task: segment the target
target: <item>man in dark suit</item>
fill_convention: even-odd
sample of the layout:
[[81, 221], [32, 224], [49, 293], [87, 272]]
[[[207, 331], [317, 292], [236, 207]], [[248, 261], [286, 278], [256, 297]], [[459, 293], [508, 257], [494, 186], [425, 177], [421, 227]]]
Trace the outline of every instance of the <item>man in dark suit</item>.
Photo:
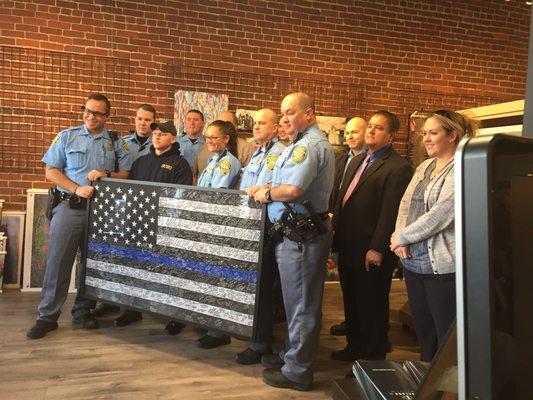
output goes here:
[[395, 133], [399, 130], [399, 120], [395, 115], [387, 111], [377, 111], [369, 121], [365, 134], [365, 141], [368, 151], [355, 157], [348, 166], [340, 188], [334, 220], [334, 234], [333, 251], [338, 252], [339, 274], [345, 309], [347, 345], [344, 349], [332, 352], [332, 359], [350, 361], [357, 359], [386, 359], [389, 309], [389, 293], [393, 269], [396, 263], [396, 257], [390, 250], [388, 244], [394, 227], [400, 200], [412, 176], [412, 169], [406, 160], [394, 151], [391, 144]]

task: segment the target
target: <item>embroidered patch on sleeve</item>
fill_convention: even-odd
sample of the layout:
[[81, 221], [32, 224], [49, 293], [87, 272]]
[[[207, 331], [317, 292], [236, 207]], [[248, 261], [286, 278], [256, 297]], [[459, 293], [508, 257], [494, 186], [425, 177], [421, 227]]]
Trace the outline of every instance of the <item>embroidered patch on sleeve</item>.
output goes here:
[[291, 160], [296, 164], [300, 164], [301, 163], [306, 159], [307, 155], [307, 148], [303, 146], [297, 146], [293, 151], [291, 156]]
[[219, 163], [218, 167], [220, 174], [225, 175], [229, 174], [231, 170], [232, 166], [232, 165], [231, 161], [227, 160], [224, 160]]

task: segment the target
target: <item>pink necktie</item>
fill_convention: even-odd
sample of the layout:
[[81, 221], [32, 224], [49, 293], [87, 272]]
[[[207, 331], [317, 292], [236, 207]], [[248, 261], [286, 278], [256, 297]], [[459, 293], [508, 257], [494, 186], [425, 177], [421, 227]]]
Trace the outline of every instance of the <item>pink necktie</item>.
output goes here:
[[371, 154], [368, 154], [361, 164], [353, 178], [343, 198], [342, 205], [344, 207], [347, 201], [350, 197], [354, 190], [362, 174], [365, 170], [370, 160]]

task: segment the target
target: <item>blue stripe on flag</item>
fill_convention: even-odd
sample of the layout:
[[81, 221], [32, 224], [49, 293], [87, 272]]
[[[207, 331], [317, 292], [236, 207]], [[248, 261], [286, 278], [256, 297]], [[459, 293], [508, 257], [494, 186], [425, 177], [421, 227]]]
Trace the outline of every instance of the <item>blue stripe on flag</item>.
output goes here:
[[99, 243], [89, 241], [88, 245], [88, 249], [92, 251], [108, 254], [114, 256], [122, 257], [132, 259], [141, 262], [145, 261], [151, 264], [161, 264], [171, 268], [182, 269], [191, 271], [219, 278], [223, 278], [235, 281], [245, 282], [249, 284], [256, 284], [257, 280], [256, 272], [253, 272], [240, 270], [229, 267], [215, 265], [204, 262], [199, 262], [175, 257], [163, 254], [140, 250], [115, 246]]

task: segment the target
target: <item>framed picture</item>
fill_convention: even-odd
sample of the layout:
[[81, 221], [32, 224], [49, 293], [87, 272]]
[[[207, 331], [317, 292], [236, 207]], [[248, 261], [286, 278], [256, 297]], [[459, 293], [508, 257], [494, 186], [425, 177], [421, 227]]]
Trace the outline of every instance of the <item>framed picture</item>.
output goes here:
[[253, 128], [256, 111], [252, 110], [242, 109], [237, 109], [236, 114], [237, 122], [239, 131], [252, 132]]
[[[48, 193], [48, 189], [29, 189], [27, 192], [27, 214], [24, 251], [24, 266], [22, 286], [22, 291], [41, 291], [47, 257], [48, 243], [49, 222], [46, 216], [46, 212]], [[75, 279], [76, 273], [72, 273], [69, 289], [69, 292], [76, 292]]]
[[20, 288], [21, 282], [21, 277], [23, 253], [24, 232], [25, 212], [21, 211], [7, 211], [5, 209], [2, 213], [1, 225], [5, 226], [7, 230], [6, 234], [7, 238], [6, 249], [6, 253], [4, 261], [3, 282], [3, 286], [6, 288]]

